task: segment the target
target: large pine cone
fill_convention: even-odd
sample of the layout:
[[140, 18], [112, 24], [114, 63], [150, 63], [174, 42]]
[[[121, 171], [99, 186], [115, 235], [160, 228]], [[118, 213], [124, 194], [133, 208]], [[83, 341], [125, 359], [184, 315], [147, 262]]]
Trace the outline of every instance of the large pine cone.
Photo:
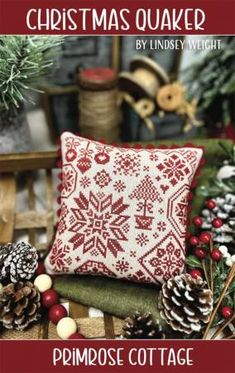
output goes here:
[[188, 334], [194, 331], [199, 332], [204, 324], [208, 324], [213, 305], [213, 295], [210, 289], [208, 289], [206, 282], [201, 277], [193, 278], [188, 274], [183, 274], [170, 279], [165, 283], [163, 284], [159, 299], [160, 316], [171, 326], [173, 330]]
[[122, 336], [127, 339], [161, 339], [165, 338], [165, 336], [158, 322], [156, 324], [154, 321], [152, 317], [151, 313], [148, 313], [142, 314], [136, 311], [133, 315], [125, 319], [125, 323], [123, 327], [123, 331]]
[[24, 330], [30, 324], [35, 321], [39, 320], [40, 316], [40, 293], [34, 286], [31, 282], [20, 282], [16, 284], [11, 283], [4, 287], [0, 291], [0, 324], [7, 329]]
[[31, 279], [35, 272], [38, 264], [38, 259], [37, 250], [29, 244], [22, 242], [16, 243], [18, 244], [10, 243], [7, 245], [0, 247], [0, 281], [8, 281], [15, 283], [21, 280], [27, 280]]

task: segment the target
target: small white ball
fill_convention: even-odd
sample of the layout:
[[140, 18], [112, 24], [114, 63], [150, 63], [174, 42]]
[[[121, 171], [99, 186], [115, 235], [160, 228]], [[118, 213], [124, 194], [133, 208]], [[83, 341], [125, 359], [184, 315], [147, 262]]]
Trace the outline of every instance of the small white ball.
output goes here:
[[44, 292], [52, 287], [52, 280], [50, 276], [46, 274], [42, 274], [38, 276], [37, 276], [34, 282], [34, 285], [38, 288], [39, 292], [43, 293]]
[[75, 320], [69, 317], [64, 317], [58, 322], [57, 327], [57, 332], [58, 336], [62, 339], [67, 339], [73, 334], [77, 332], [77, 324]]

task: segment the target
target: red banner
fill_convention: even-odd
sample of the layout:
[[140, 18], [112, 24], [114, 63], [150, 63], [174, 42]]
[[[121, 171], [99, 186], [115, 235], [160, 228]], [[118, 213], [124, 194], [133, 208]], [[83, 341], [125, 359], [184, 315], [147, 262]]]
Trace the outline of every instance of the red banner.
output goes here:
[[235, 4], [234, 0], [194, 0], [190, 1], [180, 0], [158, 0], [136, 1], [130, 0], [126, 1], [120, 0], [101, 1], [87, 0], [69, 0], [65, 1], [57, 0], [42, 1], [34, 0], [0, 0], [0, 34], [7, 34], [109, 34], [151, 34], [155, 35], [162, 34], [174, 34], [178, 35], [191, 34], [217, 34], [221, 35], [228, 34], [235, 34]]
[[182, 373], [231, 373], [235, 371], [234, 341], [207, 341], [177, 340], [139, 341], [121, 340], [111, 341], [100, 340], [88, 341], [83, 340], [79, 341], [23, 341], [0, 341], [0, 373], [48, 373], [52, 372], [61, 373], [71, 372], [92, 373], [106, 372], [115, 373], [149, 373], [153, 372]]

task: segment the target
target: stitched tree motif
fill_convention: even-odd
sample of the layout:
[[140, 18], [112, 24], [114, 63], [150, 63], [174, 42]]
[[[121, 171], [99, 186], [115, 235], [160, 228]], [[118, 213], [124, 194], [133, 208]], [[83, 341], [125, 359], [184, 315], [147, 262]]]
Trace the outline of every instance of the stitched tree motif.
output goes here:
[[129, 216], [123, 214], [128, 207], [123, 201], [123, 196], [115, 201], [113, 201], [112, 195], [106, 195], [102, 193], [93, 194], [91, 191], [88, 198], [80, 191], [79, 198], [74, 199], [77, 207], [72, 209], [72, 215], [70, 219], [72, 225], [69, 229], [69, 231], [75, 233], [69, 241], [73, 244], [74, 250], [81, 248], [84, 254], [88, 252], [93, 256], [102, 256], [106, 258], [108, 251], [116, 258], [119, 252], [125, 252], [121, 243], [127, 241], [127, 234], [129, 230], [128, 220]]
[[150, 230], [151, 228], [154, 217], [146, 214], [153, 214], [153, 202], [163, 202], [159, 192], [154, 185], [154, 184], [149, 175], [147, 175], [141, 182], [133, 191], [130, 195], [130, 199], [136, 199], [141, 202], [139, 202], [137, 211], [143, 213], [140, 215], [135, 214], [136, 222], [136, 229]]

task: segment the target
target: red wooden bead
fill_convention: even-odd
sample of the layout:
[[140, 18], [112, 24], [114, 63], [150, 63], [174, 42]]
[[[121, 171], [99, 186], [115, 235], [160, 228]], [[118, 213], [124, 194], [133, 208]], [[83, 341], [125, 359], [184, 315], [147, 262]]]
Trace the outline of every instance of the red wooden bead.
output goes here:
[[197, 216], [193, 218], [193, 221], [194, 225], [199, 227], [203, 224], [203, 220], [202, 217], [198, 216]]
[[215, 249], [211, 252], [211, 258], [215, 261], [219, 262], [222, 258], [222, 253], [219, 251], [221, 250]]
[[199, 240], [196, 236], [192, 236], [189, 241], [192, 246], [197, 246], [199, 242]]
[[207, 254], [206, 253], [206, 252], [203, 248], [199, 247], [197, 247], [194, 252], [194, 254], [197, 258], [204, 259], [205, 259]]
[[56, 304], [52, 306], [49, 311], [49, 318], [52, 323], [56, 324], [63, 318], [68, 316], [67, 311], [63, 305], [59, 304]]
[[214, 228], [218, 228], [222, 227], [223, 223], [223, 221], [219, 218], [215, 218], [212, 222], [212, 224]]
[[222, 316], [226, 319], [228, 319], [232, 317], [234, 313], [232, 308], [228, 306], [223, 306], [221, 312], [222, 312]]
[[46, 272], [44, 263], [43, 261], [39, 261], [38, 264], [38, 266], [35, 272], [36, 277], [37, 276], [41, 274], [44, 274]]
[[50, 290], [46, 290], [43, 294], [42, 292], [42, 304], [45, 308], [49, 308], [57, 303], [58, 303], [59, 297], [58, 293], [53, 289], [48, 289]]
[[76, 332], [78, 333], [74, 333], [67, 339], [86, 339], [85, 336], [80, 333]]
[[205, 244], [209, 244], [209, 243], [211, 239], [211, 234], [208, 232], [204, 232], [199, 236], [199, 240]]
[[211, 210], [213, 210], [216, 206], [216, 204], [214, 200], [210, 200], [206, 201], [206, 207]]
[[194, 269], [190, 271], [190, 275], [194, 278], [197, 279], [195, 278], [202, 277], [202, 275], [201, 271], [197, 269]]

